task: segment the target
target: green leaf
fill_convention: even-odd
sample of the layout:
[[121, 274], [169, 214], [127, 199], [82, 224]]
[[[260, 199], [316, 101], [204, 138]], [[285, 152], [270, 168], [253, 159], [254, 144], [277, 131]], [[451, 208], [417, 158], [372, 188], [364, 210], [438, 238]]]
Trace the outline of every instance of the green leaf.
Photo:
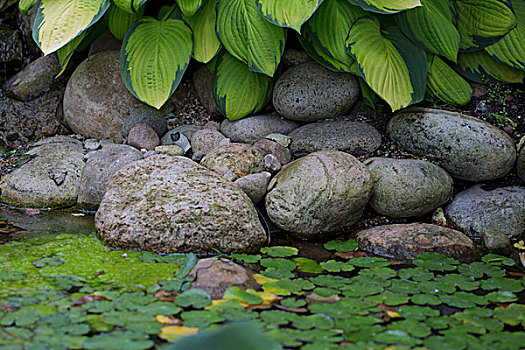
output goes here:
[[153, 315], [174, 315], [180, 312], [181, 308], [169, 302], [154, 302], [144, 306], [141, 306], [136, 310], [142, 313]]
[[269, 22], [259, 13], [255, 0], [230, 0], [219, 2], [217, 13], [217, 20], [216, 29], [219, 36], [220, 40], [229, 53], [241, 61], [247, 64], [249, 70], [265, 74], [271, 77], [273, 77], [281, 59], [285, 44], [286, 36], [285, 29], [274, 25]]
[[147, 0], [113, 0], [113, 3], [120, 8], [125, 11], [131, 14], [134, 13], [138, 12], [138, 11]]
[[417, 295], [413, 295], [410, 299], [414, 304], [421, 305], [430, 305], [434, 306], [442, 304], [441, 303], [441, 301], [435, 295], [427, 294], [415, 294]]
[[390, 14], [395, 13], [406, 10], [416, 7], [421, 6], [421, 0], [357, 0], [348, 0], [349, 2], [359, 6], [368, 11], [379, 13]]
[[195, 308], [202, 308], [207, 306], [211, 304], [211, 299], [210, 295], [201, 289], [191, 289], [178, 295], [175, 299], [175, 304], [182, 307], [187, 307], [192, 306]]
[[405, 320], [397, 322], [391, 323], [387, 328], [391, 330], [400, 330], [405, 332], [408, 334], [418, 338], [423, 338], [428, 336], [432, 333], [430, 328], [423, 324], [414, 320]]
[[47, 257], [42, 259], [38, 260], [32, 262], [34, 266], [39, 267], [37, 268], [42, 268], [46, 266], [59, 266], [64, 264], [66, 262], [62, 259], [57, 257]]
[[450, 306], [460, 308], [471, 308], [477, 305], [484, 305], [488, 304], [488, 303], [483, 296], [478, 295], [470, 293], [462, 292], [457, 292], [451, 295], [445, 294], [439, 295], [440, 300], [444, 303], [448, 304]]
[[257, 6], [261, 14], [269, 21], [277, 26], [291, 28], [295, 30], [299, 33], [301, 32], [301, 27], [314, 13], [324, 0], [256, 0]]
[[488, 254], [482, 257], [482, 261], [488, 264], [496, 266], [502, 266], [500, 265], [509, 266], [513, 266], [516, 264], [515, 263], [512, 259], [505, 256], [494, 254]]
[[231, 258], [242, 261], [243, 262], [248, 264], [253, 263], [257, 263], [259, 260], [260, 262], [261, 256], [259, 255], [239, 254], [233, 254], [232, 253]]
[[219, 0], [208, 0], [197, 13], [190, 17], [183, 14], [183, 18], [191, 28], [193, 32], [194, 43], [193, 58], [198, 61], [204, 63], [210, 62], [217, 54], [221, 48], [221, 44], [218, 38], [215, 30], [216, 16], [216, 6]]
[[195, 254], [191, 253], [189, 254], [185, 254], [185, 257], [183, 263], [182, 268], [176, 272], [175, 277], [181, 279], [187, 276], [191, 271], [196, 264], [197, 262], [197, 258]]
[[29, 308], [23, 308], [16, 311], [5, 314], [0, 320], [0, 325], [5, 326], [15, 325], [19, 327], [25, 327], [33, 325], [40, 317], [35, 311]]
[[395, 26], [381, 31], [379, 20], [372, 18], [361, 18], [356, 21], [351, 28], [346, 41], [347, 51], [358, 63], [359, 72], [362, 77], [373, 90], [390, 105], [393, 111], [400, 109], [421, 101], [424, 96], [427, 72], [425, 52], [410, 41]]
[[408, 303], [409, 299], [408, 295], [393, 293], [386, 291], [380, 294], [365, 297], [365, 300], [375, 303], [379, 304], [383, 304], [391, 306], [395, 306]]
[[404, 33], [416, 42], [418, 42], [430, 52], [445, 57], [451, 61], [456, 62], [461, 39], [460, 35], [454, 25], [451, 11], [448, 5], [450, 0], [424, 0], [422, 6], [400, 13], [396, 18], [400, 26]]
[[340, 252], [349, 252], [357, 250], [358, 246], [358, 242], [354, 239], [350, 239], [346, 241], [333, 240], [328, 242], [323, 245], [325, 249], [330, 250], [334, 250]]
[[155, 344], [150, 340], [148, 336], [140, 333], [124, 332], [113, 332], [111, 333], [105, 333], [93, 336], [83, 343], [83, 348], [90, 350], [119, 350], [123, 349], [132, 350], [138, 350], [149, 349]]
[[365, 102], [368, 106], [375, 110], [376, 108], [377, 96], [373, 90], [366, 82], [363, 78], [359, 77], [359, 82], [361, 90], [362, 95]]
[[520, 292], [525, 288], [519, 280], [497, 277], [492, 278], [488, 279], [481, 282], [481, 288], [485, 290], [491, 290], [498, 289], [499, 291], [514, 292]]
[[297, 265], [297, 269], [302, 272], [309, 273], [321, 273], [324, 271], [323, 270], [319, 264], [314, 260], [307, 258], [301, 257], [299, 258], [295, 258], [294, 260]]
[[360, 257], [356, 258], [353, 258], [348, 261], [351, 264], [355, 266], [362, 267], [381, 267], [388, 266], [391, 264], [390, 263], [387, 259], [379, 257]]
[[140, 100], [158, 109], [167, 101], [179, 84], [191, 58], [193, 48], [192, 33], [190, 28], [181, 20], [169, 18], [163, 21], [150, 17], [141, 17], [133, 25], [127, 33], [122, 45], [120, 60], [121, 68], [121, 73], [124, 83], [130, 92]]
[[493, 266], [483, 262], [474, 262], [470, 264], [463, 264], [459, 265], [458, 269], [459, 273], [476, 278], [481, 278], [485, 275], [492, 277], [505, 277], [505, 271], [496, 266]]
[[88, 28], [88, 29], [84, 31], [78, 36], [67, 44], [56, 51], [56, 55], [61, 68], [60, 72], [55, 76], [58, 77], [63, 74], [72, 56], [79, 46], [84, 39], [86, 35], [92, 28]]
[[144, 14], [145, 7], [140, 8], [136, 13], [130, 13], [121, 9], [121, 8], [115, 5], [111, 5], [108, 9], [105, 16], [109, 29], [112, 34], [117, 40], [122, 41], [128, 31], [136, 20]]
[[512, 326], [516, 326], [521, 324], [525, 328], [525, 305], [521, 304], [512, 304], [507, 308], [496, 308], [494, 313], [494, 317], [499, 320], [503, 322]]
[[[203, 3], [204, 0], [176, 0], [177, 3], [184, 16], [190, 17], [197, 13], [197, 12], [201, 7]], [[210, 2], [209, 0], [207, 1]]]
[[291, 271], [295, 269], [297, 264], [292, 261], [286, 259], [280, 258], [264, 258], [266, 259], [261, 259], [260, 264], [261, 266], [269, 268], [272, 268], [280, 270]]
[[525, 70], [525, 2], [518, 0], [511, 0], [511, 3], [514, 10], [517, 22], [517, 26], [512, 29], [499, 40], [493, 44], [489, 45], [485, 49], [493, 58], [513, 68], [521, 70]]
[[293, 247], [279, 246], [273, 246], [269, 247], [262, 247], [260, 251], [265, 254], [267, 254], [272, 257], [287, 257], [294, 256], [298, 254], [298, 249]]
[[499, 292], [494, 292], [490, 293], [485, 296], [487, 300], [494, 302], [506, 303], [511, 302], [517, 301], [517, 297], [514, 293], [506, 291], [497, 291]]
[[20, 0], [19, 3], [19, 8], [20, 12], [24, 15], [26, 15], [29, 10], [30, 9], [39, 2], [37, 1], [39, 0]]
[[465, 50], [477, 50], [493, 43], [497, 41], [516, 26], [516, 18], [509, 0], [487, 0], [483, 1], [473, 0], [455, 0], [457, 12], [457, 22], [456, 26], [462, 38], [460, 49]]
[[247, 66], [228, 53], [224, 53], [219, 57], [216, 68], [212, 88], [214, 98], [219, 111], [231, 121], [234, 121], [255, 113], [264, 107], [270, 96], [273, 88], [273, 82], [271, 78], [266, 75], [250, 71]]
[[419, 282], [432, 280], [434, 276], [434, 274], [426, 269], [421, 267], [415, 267], [417, 268], [412, 268], [402, 269], [398, 271], [398, 275], [400, 278], [407, 279], [412, 279], [413, 281], [417, 281]]
[[259, 304], [264, 300], [258, 295], [247, 292], [236, 286], [231, 286], [224, 292], [224, 299], [231, 299], [240, 301], [249, 305], [255, 305]]
[[344, 271], [346, 272], [354, 270], [354, 266], [349, 264], [346, 262], [338, 261], [334, 260], [330, 260], [325, 262], [321, 262], [320, 265], [323, 269], [329, 272], [339, 272]]
[[110, 4], [109, 0], [42, 0], [39, 7], [35, 20], [33, 28], [33, 39], [45, 55], [54, 52], [68, 43], [101, 18], [108, 8]]
[[470, 102], [472, 94], [472, 89], [469, 83], [466, 81], [438, 56], [432, 56], [434, 57], [427, 60], [428, 64], [427, 88], [426, 89], [427, 94], [449, 105], [456, 106], [461, 106]]
[[201, 310], [197, 310], [195, 311], [190, 311], [184, 312], [180, 315], [184, 322], [183, 321], [184, 326], [189, 327], [194, 327], [203, 328], [208, 326], [211, 324], [218, 323], [224, 321], [224, 318], [216, 312]]
[[437, 253], [422, 253], [416, 257], [413, 261], [414, 265], [429, 269], [429, 270], [446, 271], [452, 271], [456, 269], [456, 265], [460, 263], [452, 258], [443, 256]]

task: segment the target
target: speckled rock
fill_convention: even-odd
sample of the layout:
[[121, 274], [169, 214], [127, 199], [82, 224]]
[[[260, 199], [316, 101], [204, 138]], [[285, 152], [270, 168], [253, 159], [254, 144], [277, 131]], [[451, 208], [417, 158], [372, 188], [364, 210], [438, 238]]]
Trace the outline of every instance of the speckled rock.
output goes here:
[[159, 154], [164, 154], [170, 156], [183, 156], [185, 155], [185, 151], [180, 147], [176, 145], [161, 145], [156, 147], [155, 148], [155, 152]]
[[264, 160], [262, 155], [256, 148], [243, 144], [233, 143], [226, 145], [220, 146], [214, 149], [210, 152], [202, 159], [201, 164], [221, 175], [232, 173], [238, 176], [247, 175], [264, 171]]
[[96, 210], [101, 202], [107, 187], [114, 174], [123, 167], [135, 161], [142, 159], [142, 153], [131, 146], [119, 144], [104, 147], [104, 148], [93, 153], [89, 158], [82, 173], [81, 181], [77, 203], [78, 208], [85, 210]]
[[120, 50], [122, 43], [112, 35], [108, 28], [90, 45], [88, 56], [91, 56], [101, 52], [107, 51]]
[[291, 132], [289, 136], [292, 140], [290, 148], [293, 155], [300, 156], [310, 153], [322, 150], [336, 150], [343, 151], [358, 156], [373, 152], [378, 149], [381, 144], [381, 135], [375, 128], [365, 123], [360, 122], [342, 121], [324, 121], [305, 125]]
[[322, 238], [347, 229], [359, 220], [371, 193], [372, 184], [366, 167], [350, 154], [337, 151], [321, 151], [306, 156], [290, 163], [279, 172], [270, 183], [265, 201], [268, 216], [278, 227], [300, 238]]
[[[457, 194], [453, 201], [445, 210], [445, 214], [450, 221], [466, 233], [477, 244], [486, 246], [489, 250], [500, 249], [505, 250], [504, 246], [510, 247], [510, 239], [523, 239], [525, 232], [525, 189], [518, 187], [508, 187], [487, 191], [483, 190], [480, 186], [474, 186], [466, 190]], [[493, 238], [497, 237], [497, 241]]]
[[269, 134], [275, 133], [286, 134], [290, 133], [293, 130], [298, 128], [300, 124], [294, 121], [287, 120], [283, 118], [276, 113], [248, 117], [232, 122], [228, 120], [224, 120], [221, 125], [221, 130], [223, 134], [234, 142], [236, 142], [252, 144]]
[[191, 284], [191, 288], [201, 289], [205, 291], [215, 300], [220, 299], [224, 296], [224, 292], [231, 286], [235, 286], [244, 290], [249, 289], [257, 289], [258, 285], [254, 279], [252, 273], [245, 268], [227, 259], [221, 258], [206, 258], [198, 261], [188, 276], [194, 279]]
[[39, 96], [44, 92], [50, 90], [52, 86], [56, 83], [55, 77], [60, 71], [60, 66], [57, 59], [54, 55], [50, 55], [37, 58], [5, 83], [4, 88], [5, 92], [10, 96], [22, 101], [34, 99]]
[[451, 195], [453, 182], [447, 172], [438, 166], [422, 160], [375, 158], [371, 158], [364, 163], [368, 168], [374, 183], [369, 203], [372, 208], [380, 214], [392, 217], [403, 217], [420, 216], [430, 212], [446, 202]]
[[216, 105], [212, 92], [213, 74], [206, 65], [205, 65], [198, 68], [195, 72], [193, 76], [193, 82], [195, 89], [197, 95], [199, 100], [206, 110], [210, 115], [219, 115], [220, 113]]
[[71, 206], [76, 203], [81, 176], [84, 165], [82, 142], [61, 136], [47, 139], [35, 144], [27, 153], [32, 159], [12, 172], [4, 176], [0, 182], [1, 202], [18, 208], [61, 208]]
[[0, 63], [5, 63], [9, 62], [22, 60], [23, 45], [21, 32], [14, 28], [4, 24], [0, 24]]
[[226, 138], [225, 136], [218, 131], [213, 129], [203, 129], [195, 132], [191, 139], [191, 143], [193, 151], [192, 160], [199, 161], [207, 154], [212, 150], [218, 147]]
[[356, 238], [359, 244], [360, 249], [374, 254], [390, 258], [405, 260], [411, 260], [421, 253], [430, 252], [434, 252], [463, 261], [472, 261], [479, 258], [479, 252], [470, 238], [458, 231], [448, 228], [436, 225], [416, 223], [414, 224], [402, 224], [378, 226], [358, 232]]
[[272, 154], [268, 154], [264, 156], [264, 165], [266, 170], [271, 173], [274, 173], [280, 170], [281, 170], [282, 166], [277, 157], [276, 157]]
[[308, 62], [313, 61], [312, 57], [306, 52], [301, 50], [292, 49], [288, 49], [283, 52], [282, 60], [283, 68], [287, 69], [293, 66], [304, 63]]
[[276, 142], [272, 140], [266, 139], [262, 139], [253, 144], [253, 147], [257, 148], [265, 156], [271, 154], [277, 158], [281, 165], [288, 164], [291, 160], [291, 153], [289, 149]]
[[360, 94], [360, 87], [357, 78], [350, 74], [331, 71], [314, 62], [307, 62], [295, 66], [284, 72], [276, 82], [273, 93], [273, 104], [278, 113], [288, 119], [306, 122], [329, 118], [335, 118], [347, 112], [357, 100]]
[[249, 196], [253, 203], [258, 203], [263, 199], [266, 194], [267, 189], [271, 176], [271, 175], [268, 171], [249, 175], [240, 178], [234, 181], [234, 184], [240, 188]]
[[202, 126], [192, 125], [182, 125], [170, 130], [161, 138], [162, 145], [169, 145], [178, 144], [180, 141], [177, 135], [177, 133], [183, 134], [187, 139], [187, 140], [191, 140], [192, 137], [195, 132], [202, 129]]
[[217, 249], [224, 253], [237, 252], [256, 252], [267, 240], [266, 234], [258, 219], [258, 215], [249, 197], [233, 183], [205, 168], [185, 157], [173, 157], [161, 155], [156, 155], [131, 164], [118, 171], [110, 183], [95, 218], [96, 230], [103, 242], [111, 247], [138, 250], [143, 250], [159, 253], [209, 253]]
[[130, 111], [129, 115], [124, 122], [121, 129], [123, 137], [126, 137], [133, 126], [139, 124], [145, 124], [153, 128], [159, 137], [159, 138], [165, 135], [167, 131], [167, 115], [163, 112], [149, 106], [142, 105]]
[[483, 121], [467, 115], [435, 109], [419, 108], [413, 108], [397, 113], [390, 121], [387, 128], [388, 135], [391, 139], [409, 152], [428, 157], [436, 162], [456, 178], [475, 182], [496, 179], [508, 174], [512, 168], [516, 159], [516, 150], [512, 139], [503, 131]]
[[126, 142], [127, 144], [140, 150], [143, 149], [149, 150], [153, 150], [160, 144], [160, 140], [158, 135], [153, 128], [148, 125], [144, 124], [135, 124], [130, 130], [128, 134]]

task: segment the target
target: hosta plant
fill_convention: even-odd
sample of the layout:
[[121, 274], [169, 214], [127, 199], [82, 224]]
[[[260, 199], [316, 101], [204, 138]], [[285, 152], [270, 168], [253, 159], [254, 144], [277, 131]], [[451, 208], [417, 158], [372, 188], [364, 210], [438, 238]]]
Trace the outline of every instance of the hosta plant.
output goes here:
[[[395, 111], [421, 101], [425, 98], [441, 101], [450, 105], [462, 105], [469, 102], [472, 90], [465, 78], [479, 82], [489, 79], [512, 83], [523, 82], [525, 77], [525, 2], [521, 0], [178, 0], [161, 7], [151, 0], [41, 0], [33, 29], [33, 38], [45, 54], [56, 54], [64, 68], [73, 53], [85, 47], [97, 37], [106, 26], [117, 39], [122, 40], [120, 65], [122, 78], [129, 91], [142, 101], [159, 109], [177, 88], [191, 59], [208, 65], [214, 74], [213, 94], [219, 110], [229, 119], [236, 120], [260, 110], [270, 98], [274, 81], [281, 72], [279, 68], [287, 38], [295, 35], [307, 53], [326, 68], [358, 76], [364, 97], [371, 105], [380, 97]], [[23, 13], [36, 4], [38, 0], [21, 0], [19, 4]]]

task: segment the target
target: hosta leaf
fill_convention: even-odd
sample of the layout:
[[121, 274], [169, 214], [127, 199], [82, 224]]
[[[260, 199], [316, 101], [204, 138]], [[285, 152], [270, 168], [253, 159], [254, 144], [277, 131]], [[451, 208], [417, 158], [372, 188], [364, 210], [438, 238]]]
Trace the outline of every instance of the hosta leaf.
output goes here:
[[498, 40], [516, 26], [516, 19], [509, 0], [487, 0], [483, 1], [473, 0], [456, 0], [457, 15], [457, 28], [462, 37], [461, 50], [476, 50], [491, 44]]
[[199, 9], [202, 5], [204, 0], [176, 0], [177, 3], [182, 12], [183, 15], [186, 16], [190, 17], [194, 15]]
[[356, 72], [350, 68], [354, 63], [354, 59], [345, 51], [345, 41], [352, 23], [360, 17], [367, 14], [361, 8], [351, 5], [346, 0], [325, 0], [316, 12], [304, 27], [305, 31], [304, 36], [309, 37], [307, 40], [316, 44], [331, 58], [343, 64], [341, 71], [352, 72]]
[[68, 63], [76, 49], [77, 49], [90, 29], [88, 29], [67, 44], [56, 51], [56, 55], [58, 60], [61, 67], [60, 71], [57, 75], [57, 77], [63, 74], [63, 73], [67, 67]]
[[138, 18], [143, 15], [145, 7], [143, 7], [136, 13], [130, 13], [123, 10], [119, 6], [111, 5], [105, 15], [109, 30], [116, 39], [122, 41], [124, 38], [127, 32]]
[[216, 12], [215, 8], [219, 0], [208, 0], [200, 10], [194, 15], [190, 17], [183, 15], [183, 18], [192, 29], [194, 38], [194, 47], [193, 58], [202, 63], [208, 63], [214, 58], [221, 48], [221, 44], [215, 32]]
[[362, 94], [365, 104], [375, 110], [376, 106], [377, 99], [377, 95], [375, 93], [366, 82], [363, 78], [359, 77], [359, 82]]
[[428, 59], [427, 93], [431, 96], [440, 100], [449, 105], [458, 106], [464, 105], [471, 101], [472, 90], [471, 85], [467, 82], [459, 75], [438, 56], [434, 56], [432, 60]]
[[349, 2], [359, 6], [368, 11], [379, 13], [390, 14], [410, 9], [416, 7], [421, 6], [421, 0], [348, 0]]
[[131, 14], [132, 13], [138, 12], [139, 8], [148, 0], [113, 0], [113, 3], [121, 9]]
[[216, 30], [222, 43], [231, 55], [248, 65], [249, 70], [265, 74], [272, 77], [279, 65], [284, 48], [286, 37], [285, 29], [274, 25], [269, 22], [259, 13], [255, 1], [249, 0], [225, 0], [218, 3]]
[[492, 78], [498, 81], [513, 83], [521, 83], [525, 81], [525, 71], [516, 70], [495, 60], [484, 50], [461, 53], [458, 56], [458, 65], [462, 74], [469, 79], [479, 83], [485, 83], [488, 79]]
[[125, 85], [138, 99], [158, 109], [164, 104], [178, 86], [191, 58], [193, 45], [191, 29], [181, 20], [171, 18], [161, 21], [151, 17], [143, 17], [136, 21], [125, 37], [122, 46], [120, 60], [122, 77]]
[[269, 21], [278, 26], [291, 28], [300, 33], [301, 27], [313, 14], [324, 0], [256, 0], [258, 8], [262, 15]]
[[378, 20], [368, 17], [357, 20], [350, 30], [346, 43], [348, 53], [352, 55], [358, 63], [360, 75], [374, 91], [390, 105], [393, 111], [406, 107], [411, 104], [419, 102], [423, 99], [426, 81], [426, 53], [407, 39], [398, 28], [392, 27], [382, 32]]
[[19, 4], [19, 8], [20, 12], [24, 15], [35, 5], [37, 4], [38, 0], [20, 0]]
[[260, 110], [265, 105], [269, 98], [273, 87], [272, 79], [266, 75], [250, 71], [246, 65], [229, 54], [225, 52], [219, 59], [217, 64], [212, 87], [213, 95], [219, 111], [230, 120], [237, 120]]
[[83, 32], [87, 28], [96, 22], [104, 15], [110, 4], [109, 0], [42, 0], [36, 16], [33, 28], [33, 38], [45, 55], [53, 52], [65, 45]]
[[401, 13], [396, 17], [403, 32], [416, 41], [421, 43], [429, 52], [443, 56], [456, 63], [457, 53], [459, 49], [461, 38], [457, 30], [452, 23], [452, 18], [450, 9], [445, 5], [449, 3], [449, 0], [425, 0], [422, 7], [418, 7]]
[[495, 43], [486, 47], [485, 49], [492, 57], [505, 64], [516, 69], [525, 70], [525, 2], [521, 0], [511, 0], [512, 5], [514, 10], [517, 22], [517, 26], [509, 31], [508, 33]]

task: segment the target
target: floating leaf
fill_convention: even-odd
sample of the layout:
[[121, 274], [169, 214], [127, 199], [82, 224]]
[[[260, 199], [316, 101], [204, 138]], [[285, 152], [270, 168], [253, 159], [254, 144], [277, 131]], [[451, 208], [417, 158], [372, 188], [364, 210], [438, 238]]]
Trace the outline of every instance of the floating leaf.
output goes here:
[[201, 289], [191, 289], [184, 292], [179, 295], [175, 298], [175, 303], [182, 307], [187, 307], [192, 306], [196, 308], [202, 308], [207, 306], [211, 304], [211, 299], [210, 295]]
[[240, 254], [233, 254], [232, 253], [231, 258], [242, 261], [242, 262], [247, 263], [257, 263], [259, 260], [260, 262], [261, 257], [260, 255]]
[[287, 299], [283, 299], [280, 303], [282, 305], [289, 308], [298, 308], [302, 307], [306, 305], [306, 301], [303, 299], [285, 298]]
[[176, 306], [172, 303], [166, 302], [154, 302], [144, 306], [138, 307], [137, 311], [147, 314], [154, 315], [175, 315], [181, 311], [180, 307]]
[[186, 327], [182, 326], [164, 326], [158, 336], [168, 342], [173, 342], [183, 337], [184, 337], [196, 334], [199, 330], [199, 328]]
[[419, 322], [414, 320], [404, 320], [402, 321], [394, 322], [390, 324], [387, 328], [391, 330], [399, 330], [403, 331], [412, 336], [419, 338], [423, 338], [429, 336], [432, 332], [430, 328]]
[[319, 264], [315, 260], [299, 257], [301, 258], [295, 258], [294, 261], [297, 265], [297, 269], [302, 272], [309, 273], [313, 273], [317, 274], [323, 272], [323, 270]]
[[434, 276], [434, 274], [426, 269], [422, 267], [415, 267], [417, 268], [412, 268], [402, 269], [398, 271], [398, 275], [400, 278], [407, 279], [411, 279], [419, 282], [432, 280]]
[[489, 254], [482, 257], [482, 261], [491, 265], [498, 266], [502, 265], [509, 266], [514, 266], [515, 262], [511, 259], [507, 257], [499, 255], [493, 254]]
[[334, 260], [330, 260], [325, 262], [321, 262], [320, 265], [323, 269], [329, 272], [339, 272], [343, 271], [346, 272], [354, 270], [354, 266], [345, 262], [338, 261]]
[[440, 294], [439, 297], [442, 302], [454, 307], [461, 308], [471, 308], [477, 305], [484, 305], [488, 304], [488, 303], [483, 296], [473, 294], [464, 292], [457, 292], [451, 295], [445, 294]]
[[440, 312], [437, 310], [429, 308], [430, 307], [413, 306], [402, 306], [397, 310], [401, 317], [406, 319], [419, 320], [424, 320], [427, 318], [433, 319], [440, 315]]
[[445, 257], [439, 254], [435, 253], [422, 253], [416, 257], [413, 261], [414, 265], [429, 269], [429, 270], [446, 271], [452, 271], [457, 268], [455, 265], [459, 264], [457, 260], [449, 257]]
[[358, 246], [358, 245], [357, 241], [353, 239], [348, 239], [350, 240], [344, 241], [335, 240], [324, 244], [324, 248], [328, 250], [334, 250], [340, 252], [349, 252], [357, 250]]
[[485, 290], [489, 290], [498, 289], [499, 291], [510, 292], [521, 292], [525, 287], [521, 284], [519, 280], [515, 280], [506, 278], [498, 277], [495, 277], [488, 279], [481, 282], [481, 288]]
[[391, 306], [395, 306], [408, 303], [409, 299], [410, 298], [406, 295], [401, 294], [393, 293], [387, 291], [380, 294], [374, 295], [369, 296], [365, 297], [365, 300], [375, 303], [379, 304], [383, 304]]
[[493, 277], [503, 277], [506, 273], [498, 267], [481, 262], [474, 262], [470, 264], [462, 264], [458, 266], [459, 273], [476, 278], [480, 278], [485, 275]]
[[0, 319], [0, 325], [5, 326], [15, 325], [19, 327], [25, 327], [33, 325], [40, 317], [35, 311], [29, 308], [23, 308], [16, 311], [8, 313]]
[[434, 295], [426, 294], [418, 294], [411, 296], [410, 300], [414, 303], [418, 305], [430, 305], [434, 306], [442, 304], [441, 303], [440, 299]]
[[506, 308], [496, 308], [494, 312], [494, 317], [499, 320], [503, 322], [512, 326], [516, 326], [521, 324], [525, 328], [525, 305], [521, 304], [517, 304], [513, 303]]
[[90, 338], [83, 343], [83, 348], [90, 350], [121, 350], [123, 349], [136, 350], [150, 349], [155, 344], [147, 337], [149, 336], [140, 333], [126, 332], [113, 332], [111, 333], [107, 333], [96, 335]]
[[232, 299], [250, 305], [256, 305], [262, 303], [262, 298], [258, 295], [247, 292], [236, 286], [231, 286], [224, 292], [224, 299]]
[[498, 292], [493, 292], [486, 295], [485, 297], [488, 301], [504, 303], [513, 302], [518, 300], [517, 296], [514, 293], [506, 291], [496, 291]]
[[203, 328], [215, 323], [221, 323], [225, 319], [216, 312], [200, 310], [195, 311], [191, 311], [183, 312], [181, 315], [184, 325], [190, 327]]
[[275, 246], [271, 246], [273, 247], [265, 247], [261, 248], [261, 252], [268, 255], [272, 257], [287, 257], [294, 256], [298, 254], [298, 249], [293, 247]]
[[354, 258], [349, 260], [348, 262], [353, 265], [355, 266], [362, 267], [383, 267], [388, 266], [391, 264], [390, 263], [387, 259], [379, 257], [357, 257], [359, 258]]
[[265, 258], [260, 260], [260, 265], [264, 267], [277, 269], [280, 270], [291, 271], [295, 269], [296, 267], [296, 263], [292, 261], [286, 259], [280, 258]]
[[38, 260], [32, 262], [36, 267], [41, 268], [48, 266], [59, 266], [64, 264], [66, 262], [62, 259], [57, 257], [47, 257], [42, 259]]

